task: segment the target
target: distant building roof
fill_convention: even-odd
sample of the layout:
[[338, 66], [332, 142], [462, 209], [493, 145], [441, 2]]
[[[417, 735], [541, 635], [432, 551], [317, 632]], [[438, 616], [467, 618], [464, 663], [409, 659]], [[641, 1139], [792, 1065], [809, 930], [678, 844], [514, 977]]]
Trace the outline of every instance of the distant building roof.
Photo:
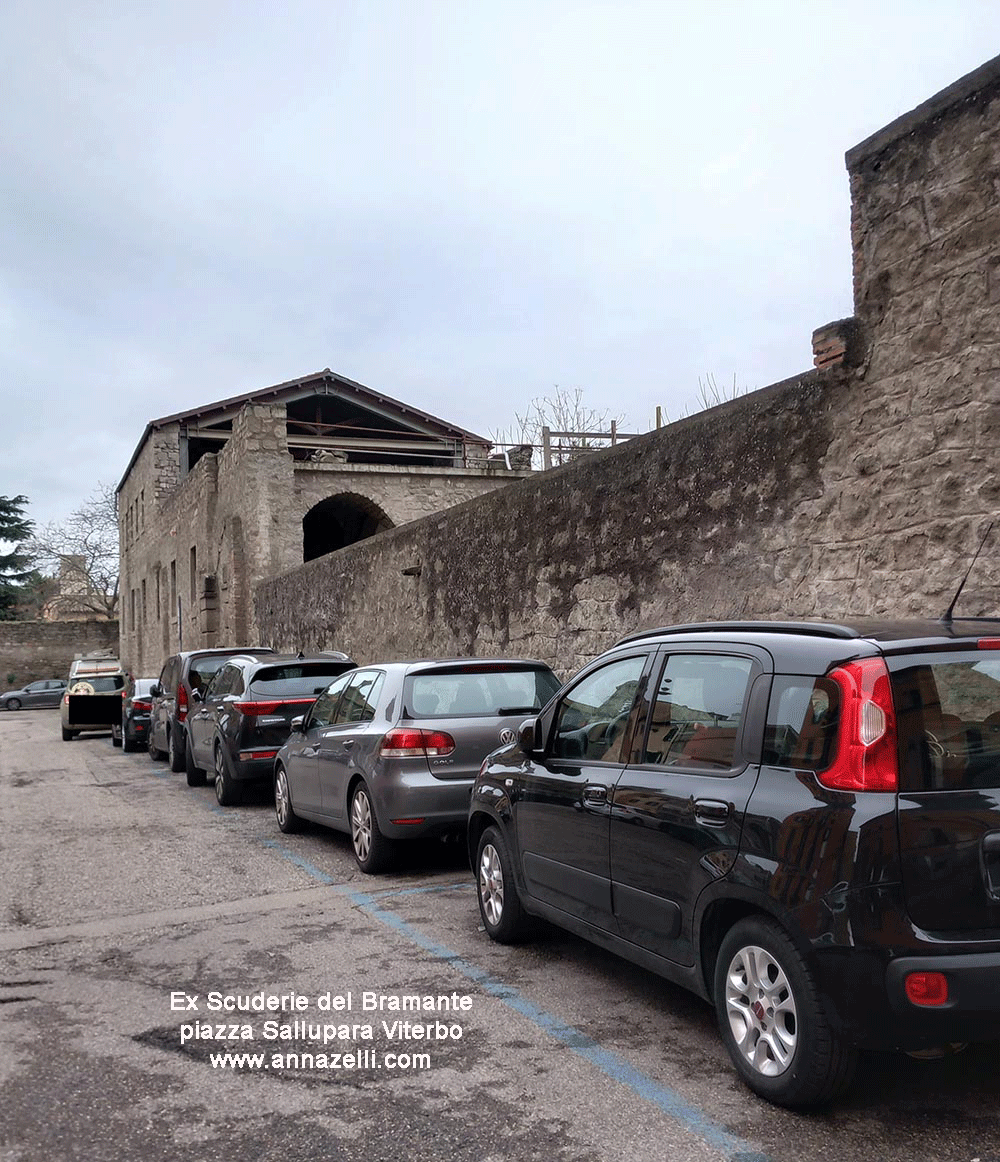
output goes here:
[[199, 406], [149, 421], [118, 484], [117, 492], [121, 490], [136, 460], [151, 432], [171, 424], [209, 417], [213, 414], [221, 414], [235, 407], [256, 403], [263, 404], [289, 400], [313, 393], [322, 385], [322, 394], [337, 395], [351, 399], [363, 406], [367, 404], [394, 415], [397, 420], [414, 428], [452, 439], [490, 446], [490, 439], [463, 429], [325, 368], [321, 371], [255, 391]]

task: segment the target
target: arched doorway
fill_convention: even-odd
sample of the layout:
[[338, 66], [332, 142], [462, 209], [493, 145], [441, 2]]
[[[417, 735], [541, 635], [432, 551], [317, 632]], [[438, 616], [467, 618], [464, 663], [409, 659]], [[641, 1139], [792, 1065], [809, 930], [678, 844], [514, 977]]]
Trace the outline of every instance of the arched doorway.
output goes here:
[[367, 498], [354, 494], [340, 494], [317, 503], [305, 515], [302, 522], [303, 532], [303, 561], [309, 561], [369, 537], [394, 526], [379, 506]]

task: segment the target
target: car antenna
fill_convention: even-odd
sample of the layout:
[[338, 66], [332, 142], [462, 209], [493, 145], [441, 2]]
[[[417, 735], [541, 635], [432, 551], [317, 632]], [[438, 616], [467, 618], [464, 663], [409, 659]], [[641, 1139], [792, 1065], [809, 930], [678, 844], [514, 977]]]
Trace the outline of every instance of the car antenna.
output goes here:
[[992, 530], [994, 523], [991, 521], [957, 590], [947, 610], [940, 620], [943, 624], [950, 625], [953, 619], [953, 611], [969, 576]]

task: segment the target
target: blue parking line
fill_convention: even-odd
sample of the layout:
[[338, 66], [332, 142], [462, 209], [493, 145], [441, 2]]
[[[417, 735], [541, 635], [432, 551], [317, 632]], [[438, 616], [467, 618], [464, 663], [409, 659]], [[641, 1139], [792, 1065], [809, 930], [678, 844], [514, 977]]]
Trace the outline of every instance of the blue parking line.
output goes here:
[[536, 1006], [513, 987], [491, 976], [446, 947], [435, 942], [395, 913], [381, 908], [373, 896], [341, 887], [351, 902], [378, 921], [386, 925], [437, 959], [447, 962], [449, 966], [553, 1037], [615, 1081], [632, 1090], [636, 1095], [652, 1104], [712, 1147], [727, 1154], [732, 1162], [771, 1162], [767, 1156], [711, 1119], [701, 1110], [685, 1101], [678, 1093], [659, 1084], [626, 1061], [618, 1054], [603, 1048], [585, 1034]]
[[287, 848], [278, 841], [270, 839], [261, 840], [263, 846], [275, 851], [284, 858], [319, 882], [330, 886], [335, 883], [334, 879], [311, 863]]

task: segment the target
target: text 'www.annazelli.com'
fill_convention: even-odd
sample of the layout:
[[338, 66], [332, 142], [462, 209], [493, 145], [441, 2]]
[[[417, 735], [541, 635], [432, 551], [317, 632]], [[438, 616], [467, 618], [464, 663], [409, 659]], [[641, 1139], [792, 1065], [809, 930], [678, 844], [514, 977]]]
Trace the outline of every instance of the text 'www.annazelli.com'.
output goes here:
[[354, 1052], [341, 1053], [337, 1052], [237, 1052], [211, 1053], [209, 1057], [212, 1068], [239, 1070], [326, 1070], [330, 1071], [373, 1070], [385, 1069], [390, 1071], [429, 1070], [432, 1066], [430, 1053], [387, 1052], [365, 1049]]

